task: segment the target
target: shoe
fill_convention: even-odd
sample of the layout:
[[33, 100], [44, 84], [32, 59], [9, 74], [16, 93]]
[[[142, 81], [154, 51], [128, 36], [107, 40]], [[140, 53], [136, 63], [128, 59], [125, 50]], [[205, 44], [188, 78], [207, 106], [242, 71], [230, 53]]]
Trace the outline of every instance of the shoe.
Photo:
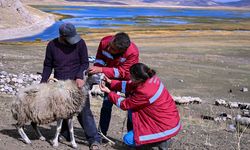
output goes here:
[[102, 137], [101, 142], [102, 144], [106, 144], [110, 142], [106, 139], [104, 137], [103, 139]]
[[95, 142], [90, 145], [89, 150], [100, 150], [100, 143], [96, 142]]

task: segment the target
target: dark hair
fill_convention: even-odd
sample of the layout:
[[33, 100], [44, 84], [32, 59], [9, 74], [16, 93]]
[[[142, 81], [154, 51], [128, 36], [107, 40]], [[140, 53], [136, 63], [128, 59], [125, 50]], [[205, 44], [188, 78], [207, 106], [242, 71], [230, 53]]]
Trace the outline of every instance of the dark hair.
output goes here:
[[151, 69], [146, 65], [142, 63], [137, 63], [133, 65], [130, 68], [130, 73], [136, 80], [144, 82], [145, 81], [149, 78], [153, 77], [156, 73], [155, 70]]
[[114, 39], [112, 45], [113, 43], [115, 47], [123, 52], [127, 50], [127, 49], [130, 45], [131, 41], [130, 43], [130, 39], [128, 35], [129, 34], [127, 34], [123, 32], [121, 32], [117, 33], [114, 37]]

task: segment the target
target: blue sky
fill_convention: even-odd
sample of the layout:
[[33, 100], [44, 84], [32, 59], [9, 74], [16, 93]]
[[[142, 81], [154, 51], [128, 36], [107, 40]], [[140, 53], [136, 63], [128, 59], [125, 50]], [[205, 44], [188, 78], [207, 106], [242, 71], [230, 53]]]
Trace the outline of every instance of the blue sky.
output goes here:
[[233, 2], [242, 1], [240, 0], [213, 0], [216, 2], [224, 2], [222, 3], [227, 2]]

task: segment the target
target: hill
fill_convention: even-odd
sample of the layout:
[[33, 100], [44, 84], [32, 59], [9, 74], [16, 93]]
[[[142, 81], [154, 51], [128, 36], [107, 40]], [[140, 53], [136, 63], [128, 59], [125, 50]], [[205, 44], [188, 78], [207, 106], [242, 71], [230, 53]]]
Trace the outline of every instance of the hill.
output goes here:
[[138, 4], [145, 5], [149, 4], [152, 5], [156, 5], [175, 6], [214, 6], [235, 6], [237, 7], [250, 6], [250, 1], [248, 0], [241, 0], [237, 2], [230, 2], [224, 3], [218, 1], [220, 0], [125, 0], [121, 1], [109, 0], [93, 0], [95, 1], [89, 0], [67, 0], [65, 1], [76, 2], [94, 2], [100, 4], [110, 4], [127, 5], [131, 5]]
[[54, 20], [52, 16], [31, 7], [21, 4], [23, 3], [19, 0], [0, 0], [0, 40], [4, 40], [5, 39], [21, 37], [24, 35], [31, 35], [35, 33], [38, 33], [45, 29], [53, 23], [54, 23]]

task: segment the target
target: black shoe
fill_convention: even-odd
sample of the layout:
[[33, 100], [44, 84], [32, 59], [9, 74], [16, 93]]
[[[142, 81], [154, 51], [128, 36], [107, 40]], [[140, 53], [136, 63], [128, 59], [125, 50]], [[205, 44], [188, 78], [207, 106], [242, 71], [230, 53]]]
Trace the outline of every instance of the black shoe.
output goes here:
[[110, 142], [106, 139], [104, 137], [103, 139], [102, 137], [101, 142], [102, 144], [106, 144]]

